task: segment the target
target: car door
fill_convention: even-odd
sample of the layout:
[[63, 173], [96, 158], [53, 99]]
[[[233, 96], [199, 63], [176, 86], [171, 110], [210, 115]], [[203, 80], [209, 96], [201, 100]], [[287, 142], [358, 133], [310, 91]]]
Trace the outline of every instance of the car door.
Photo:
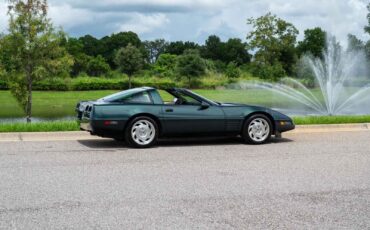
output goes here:
[[225, 131], [225, 116], [223, 110], [219, 106], [211, 105], [200, 104], [198, 105], [163, 105], [162, 109], [163, 127], [163, 131], [167, 134], [180, 134], [203, 133], [217, 133]]

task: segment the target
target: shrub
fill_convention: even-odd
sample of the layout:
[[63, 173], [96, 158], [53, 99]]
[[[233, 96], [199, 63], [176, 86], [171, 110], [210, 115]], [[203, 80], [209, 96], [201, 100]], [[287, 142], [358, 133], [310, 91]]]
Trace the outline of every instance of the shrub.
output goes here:
[[80, 78], [72, 79], [71, 84], [71, 89], [79, 91], [78, 90], [82, 91], [89, 90], [109, 90], [107, 89], [114, 90], [118, 90], [123, 89], [128, 87], [128, 83], [127, 80], [121, 79], [111, 79], [92, 77], [78, 77]]
[[4, 80], [0, 80], [0, 90], [5, 90], [9, 89], [9, 88], [6, 81]]
[[110, 67], [107, 63], [105, 59], [100, 55], [97, 55], [99, 56], [90, 59], [87, 65], [87, 73], [92, 76], [100, 76], [105, 74], [109, 72], [110, 71]]
[[273, 65], [266, 64], [262, 64], [252, 63], [251, 68], [251, 73], [256, 76], [261, 78], [262, 79], [267, 80], [271, 80], [276, 81], [286, 76], [286, 73], [283, 67], [280, 63], [276, 63]]
[[241, 73], [240, 72], [239, 68], [237, 67], [236, 63], [232, 62], [230, 62], [227, 66], [225, 73], [228, 78], [231, 79], [239, 78]]
[[51, 78], [53, 79], [49, 79], [36, 82], [33, 84], [33, 88], [34, 90], [45, 91], [68, 91], [69, 89], [69, 85], [67, 80], [65, 79], [55, 78]]

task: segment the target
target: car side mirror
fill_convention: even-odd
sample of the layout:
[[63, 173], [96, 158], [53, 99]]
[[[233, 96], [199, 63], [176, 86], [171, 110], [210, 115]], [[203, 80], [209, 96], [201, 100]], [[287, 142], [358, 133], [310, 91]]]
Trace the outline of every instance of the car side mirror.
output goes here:
[[209, 104], [203, 101], [202, 101], [200, 106], [200, 110], [203, 110], [209, 108]]

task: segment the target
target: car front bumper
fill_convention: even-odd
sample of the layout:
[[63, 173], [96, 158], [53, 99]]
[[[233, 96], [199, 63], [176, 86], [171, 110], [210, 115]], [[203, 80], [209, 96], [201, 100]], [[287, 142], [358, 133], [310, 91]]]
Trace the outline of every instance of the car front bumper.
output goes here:
[[280, 121], [276, 121], [275, 124], [275, 128], [276, 132], [280, 133], [288, 131], [295, 129], [295, 123], [294, 125], [293, 121], [282, 120]]

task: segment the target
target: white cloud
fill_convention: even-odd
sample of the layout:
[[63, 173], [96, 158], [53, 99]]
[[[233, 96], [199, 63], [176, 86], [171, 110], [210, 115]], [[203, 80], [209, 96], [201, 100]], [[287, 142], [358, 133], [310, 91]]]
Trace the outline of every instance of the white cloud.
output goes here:
[[4, 1], [0, 2], [0, 33], [5, 32], [8, 25], [7, 9], [7, 5]]
[[73, 8], [69, 5], [64, 3], [65, 4], [58, 5], [50, 4], [50, 6], [49, 15], [52, 20], [54, 25], [59, 26], [63, 26], [64, 30], [68, 30], [75, 27], [82, 26], [87, 23], [91, 21], [93, 17], [93, 14], [87, 10], [83, 9], [79, 9]]
[[[50, 0], [50, 15], [55, 25], [62, 25], [67, 32], [74, 36], [90, 34], [100, 37], [122, 30], [131, 30], [141, 35], [142, 39], [148, 39], [164, 37], [173, 40], [190, 40], [202, 43], [209, 34], [217, 34], [224, 38], [232, 36], [244, 39], [251, 28], [246, 23], [247, 18], [260, 16], [270, 11], [280, 17], [294, 24], [301, 32], [299, 38], [303, 38], [303, 31], [308, 28], [312, 28], [318, 26], [338, 37], [341, 42], [345, 42], [348, 33], [352, 33], [364, 40], [370, 39], [363, 31], [363, 27], [367, 24], [366, 17], [368, 0], [256, 0], [131, 0]], [[4, 30], [7, 24], [6, 9], [6, 3], [0, 0], [0, 30]]]
[[169, 18], [164, 14], [162, 13], [153, 14], [149, 15], [145, 15], [140, 13], [134, 13], [130, 15], [131, 19], [121, 24], [118, 31], [133, 31], [139, 34], [147, 33], [152, 31], [160, 27], [164, 26], [170, 22]]

